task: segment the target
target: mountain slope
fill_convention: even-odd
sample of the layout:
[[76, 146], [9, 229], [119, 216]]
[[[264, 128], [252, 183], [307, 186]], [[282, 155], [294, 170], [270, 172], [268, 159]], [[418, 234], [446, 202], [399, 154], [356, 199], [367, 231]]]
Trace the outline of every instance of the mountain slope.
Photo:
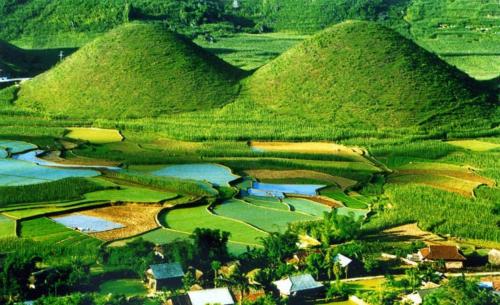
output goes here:
[[454, 68], [444, 63], [436, 56], [422, 49], [412, 42], [393, 31], [376, 23], [357, 21], [348, 21], [325, 30], [298, 46], [290, 50], [257, 71], [247, 82], [246, 90], [256, 102], [284, 114], [300, 115], [306, 119], [321, 120], [341, 126], [352, 125], [370, 127], [403, 127], [420, 125], [427, 126], [444, 124], [457, 121], [464, 123], [487, 117], [492, 107], [481, 93], [479, 84]]
[[214, 56], [207, 53], [189, 41], [164, 29], [161, 25], [132, 23], [119, 27], [82, 48], [51, 70], [23, 84], [19, 92], [17, 104], [23, 106], [54, 114], [77, 117], [118, 118], [131, 117], [152, 117], [162, 114], [207, 109], [220, 106], [231, 101], [237, 94], [239, 89], [238, 80], [242, 72], [231, 66]]

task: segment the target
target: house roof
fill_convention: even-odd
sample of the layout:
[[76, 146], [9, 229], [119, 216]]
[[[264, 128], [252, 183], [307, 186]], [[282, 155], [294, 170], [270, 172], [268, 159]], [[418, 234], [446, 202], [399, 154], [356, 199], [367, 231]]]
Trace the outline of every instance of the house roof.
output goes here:
[[192, 305], [220, 304], [221, 305], [233, 305], [234, 301], [228, 288], [218, 288], [214, 289], [210, 289], [197, 291], [193, 291], [187, 292]]
[[150, 266], [154, 278], [158, 280], [176, 278], [185, 276], [184, 275], [184, 273], [180, 264], [176, 262], [174, 263], [156, 264]]
[[462, 255], [460, 254], [456, 246], [438, 245], [431, 245], [427, 247], [420, 250], [421, 255], [424, 259], [433, 260], [458, 261], [464, 261], [467, 259]]
[[334, 263], [339, 262], [340, 266], [344, 268], [348, 266], [352, 261], [353, 260], [341, 254], [337, 254], [334, 258]]
[[285, 279], [278, 281], [274, 282], [280, 292], [288, 295], [303, 291], [316, 289], [324, 287], [322, 286], [324, 285], [314, 280], [314, 278], [309, 274], [304, 274], [302, 275], [291, 276]]

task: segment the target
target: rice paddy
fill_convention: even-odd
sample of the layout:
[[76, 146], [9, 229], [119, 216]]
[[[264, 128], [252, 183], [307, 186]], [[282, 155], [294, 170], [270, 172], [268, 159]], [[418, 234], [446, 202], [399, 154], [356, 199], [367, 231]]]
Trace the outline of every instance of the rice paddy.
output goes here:
[[0, 238], [16, 237], [16, 224], [15, 220], [12, 219], [7, 217], [0, 214]]
[[12, 154], [15, 154], [35, 149], [37, 148], [37, 146], [33, 144], [22, 141], [4, 140], [0, 140], [0, 148], [9, 152]]
[[321, 217], [326, 212], [331, 212], [331, 207], [309, 200], [300, 198], [286, 198], [284, 201], [293, 208], [294, 211], [303, 213], [312, 216], [317, 217]]
[[112, 230], [108, 230], [100, 232], [92, 232], [91, 235], [103, 240], [109, 241], [119, 239], [128, 238], [154, 229], [159, 227], [159, 225], [156, 221], [156, 217], [163, 207], [159, 205], [143, 204], [129, 204], [125, 205], [119, 205], [99, 208], [83, 211], [78, 213], [87, 216], [94, 217], [105, 220], [109, 222], [122, 224], [124, 226]]
[[100, 200], [104, 200], [114, 202], [121, 202], [144, 203], [157, 203], [173, 199], [177, 197], [177, 194], [168, 192], [130, 186], [120, 186], [120, 189], [113, 189], [94, 192], [85, 194], [85, 198], [91, 201]]
[[288, 224], [290, 223], [302, 221], [313, 220], [316, 218], [307, 214], [301, 213], [268, 208], [257, 207], [243, 201], [235, 199], [230, 199], [215, 207], [214, 212], [218, 215], [237, 220], [242, 221], [265, 231], [270, 232], [284, 232], [288, 228]]
[[487, 151], [500, 148], [500, 144], [496, 143], [494, 143], [478, 140], [457, 140], [455, 141], [448, 141], [449, 144], [474, 151], [481, 152]]
[[10, 186], [34, 184], [57, 180], [72, 177], [94, 177], [100, 175], [99, 172], [91, 170], [67, 169], [58, 169], [41, 166], [34, 164], [28, 162], [10, 159], [0, 159], [0, 186]]
[[122, 141], [123, 137], [119, 131], [115, 129], [88, 128], [78, 128], [68, 128], [65, 133], [64, 137], [75, 140], [84, 141], [95, 144], [102, 144], [118, 142]]
[[362, 196], [350, 196], [339, 190], [333, 190], [327, 189], [321, 192], [322, 195], [333, 199], [342, 202], [346, 207], [358, 209], [364, 209], [368, 208], [370, 201], [369, 199]]
[[217, 229], [231, 233], [230, 239], [231, 241], [249, 245], [258, 245], [259, 243], [258, 238], [267, 236], [267, 233], [259, 230], [241, 221], [212, 214], [208, 210], [206, 206], [198, 206], [196, 207], [192, 207], [172, 209], [163, 215], [160, 215], [160, 221], [168, 227], [176, 231], [190, 234], [197, 228], [202, 228]]
[[81, 232], [90, 233], [103, 232], [121, 228], [125, 226], [122, 224], [113, 222], [102, 219], [97, 217], [85, 215], [78, 213], [57, 217], [53, 217], [52, 220], [67, 227]]
[[215, 185], [222, 186], [229, 186], [229, 183], [239, 178], [239, 176], [232, 174], [231, 169], [217, 164], [184, 164], [180, 165], [172, 165], [156, 171], [152, 172], [153, 175], [169, 177], [174, 177], [182, 179], [189, 179], [201, 181], [206, 181]]
[[113, 280], [107, 281], [103, 283], [99, 286], [99, 293], [106, 295], [110, 294], [117, 295], [123, 295], [127, 297], [139, 296], [143, 296], [147, 294], [147, 290], [144, 284], [144, 282], [139, 279], [121, 279], [117, 280]]

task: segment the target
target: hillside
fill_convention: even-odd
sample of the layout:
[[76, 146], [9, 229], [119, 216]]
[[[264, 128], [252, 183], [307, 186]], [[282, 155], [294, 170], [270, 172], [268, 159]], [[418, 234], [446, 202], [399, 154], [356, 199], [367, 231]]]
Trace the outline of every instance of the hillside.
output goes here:
[[59, 52], [62, 50], [65, 55], [72, 53], [75, 49], [65, 49], [29, 50], [21, 49], [0, 39], [0, 76], [7, 75], [14, 77], [24, 77], [33, 76], [42, 72], [48, 69], [54, 65], [59, 61]]
[[491, 108], [478, 90], [480, 85], [465, 75], [394, 31], [375, 23], [359, 21], [349, 21], [330, 28], [314, 36], [298, 46], [286, 52], [275, 60], [258, 70], [247, 82], [246, 91], [257, 103], [283, 114], [299, 115], [308, 120], [322, 121], [340, 126], [379, 127], [436, 126], [453, 122], [464, 123], [486, 117]]
[[51, 113], [77, 117], [121, 118], [125, 117], [150, 117], [162, 114], [207, 109], [220, 106], [231, 101], [238, 94], [239, 86], [237, 80], [241, 72], [182, 37], [165, 30], [161, 25], [132, 23], [122, 26], [95, 40], [64, 60], [61, 64], [47, 72], [23, 84], [18, 94], [18, 105]]

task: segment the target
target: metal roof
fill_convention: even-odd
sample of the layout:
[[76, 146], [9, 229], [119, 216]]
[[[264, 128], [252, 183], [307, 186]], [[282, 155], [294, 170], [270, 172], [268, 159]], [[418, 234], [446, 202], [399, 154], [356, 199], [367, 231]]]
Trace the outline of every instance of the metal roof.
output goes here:
[[197, 291], [192, 291], [188, 292], [188, 295], [192, 304], [193, 305], [203, 305], [212, 304], [229, 305], [233, 305], [234, 301], [232, 296], [228, 289], [229, 288], [218, 288], [214, 289], [210, 289]]
[[184, 276], [184, 273], [180, 264], [176, 262], [174, 263], [170, 263], [151, 265], [150, 267], [153, 274], [154, 278], [158, 280], [165, 279], [175, 278]]
[[289, 295], [293, 294], [297, 292], [316, 289], [324, 287], [321, 283], [317, 282], [310, 274], [305, 274], [301, 275], [291, 276], [289, 278], [282, 280], [274, 282], [274, 283], [280, 291], [282, 293]]

